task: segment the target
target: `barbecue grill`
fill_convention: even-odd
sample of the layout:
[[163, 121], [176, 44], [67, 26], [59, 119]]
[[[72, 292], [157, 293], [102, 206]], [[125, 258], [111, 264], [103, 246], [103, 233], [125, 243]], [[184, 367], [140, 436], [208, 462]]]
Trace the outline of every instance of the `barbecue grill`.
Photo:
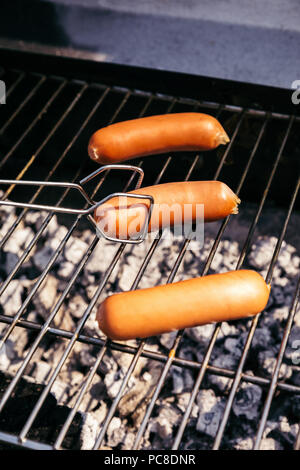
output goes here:
[[[231, 448], [234, 432], [237, 438], [251, 437], [251, 448], [261, 448], [268, 422], [279, 422], [278, 408], [288, 402], [294, 403], [294, 414], [290, 419], [296, 431], [280, 443], [287, 449], [300, 448], [299, 418], [300, 381], [296, 379], [299, 366], [291, 360], [292, 375], [282, 378], [281, 371], [297, 312], [300, 286], [298, 276], [294, 276], [287, 312], [280, 324], [280, 341], [274, 351], [272, 372], [268, 377], [253, 365], [254, 341], [262, 319], [269, 316], [269, 309], [249, 321], [241, 320], [242, 346], [232, 368], [215, 365], [212, 359], [218, 352], [220, 338], [233, 338], [222, 330], [222, 324], [215, 325], [203, 348], [203, 355], [189, 357], [181, 353], [182, 343], [191, 341], [184, 331], [177, 332], [162, 348], [157, 338], [130, 343], [110, 341], [85, 327], [108, 287], [111, 292], [118, 289], [118, 283], [111, 281], [122, 261], [137, 248], [124, 243], [113, 243], [114, 251], [97, 251], [107, 263], [74, 327], [61, 327], [55, 321], [63, 305], [74, 296], [90, 258], [103, 241], [95, 232], [65, 281], [59, 281], [59, 293], [41, 321], [35, 300], [57, 267], [68, 242], [92, 228], [81, 214], [61, 214], [57, 220], [67, 229], [40, 270], [31, 271], [30, 264], [35, 253], [51, 240], [52, 234], [45, 235], [56, 211], [43, 211], [39, 226], [35, 225], [33, 235], [9, 269], [1, 269], [2, 282], [0, 290], [1, 299], [11, 287], [30, 280], [15, 311], [11, 314], [1, 301], [1, 347], [3, 351], [17, 330], [26, 337], [25, 354], [17, 363], [14, 374], [6, 375], [1, 368], [0, 403], [0, 447], [49, 450], [78, 448], [78, 433], [82, 426], [81, 405], [92, 387], [99, 386], [99, 398], [103, 391], [101, 387], [109, 370], [102, 365], [108, 355], [114, 352], [127, 361], [114, 394], [105, 397], [107, 406], [102, 421], [97, 423], [90, 449], [115, 448], [107, 440], [107, 434], [114, 419], [120, 417], [120, 405], [131, 389], [131, 381], [137, 369], [142, 376], [141, 361], [151, 361], [155, 382], [145, 402], [138, 425], [134, 428], [131, 417], [127, 417], [124, 441], [130, 429], [132, 437], [127, 449], [149, 449], [150, 424], [161, 408], [175, 408], [170, 381], [172, 369], [180, 376], [188, 370], [192, 379], [185, 404], [181, 407], [179, 419], [165, 439], [164, 449], [214, 449]], [[269, 212], [275, 215], [263, 233], [276, 239], [265, 273], [265, 280], [272, 284], [283, 243], [296, 239], [299, 204], [299, 108], [291, 103], [291, 93], [287, 90], [183, 74], [18, 51], [1, 50], [1, 79], [5, 82], [7, 91], [6, 104], [1, 107], [0, 124], [0, 179], [77, 183], [99, 167], [87, 157], [87, 141], [95, 130], [110, 123], [154, 114], [190, 111], [208, 112], [218, 118], [231, 138], [229, 145], [208, 153], [193, 152], [149, 157], [131, 163], [144, 170], [143, 186], [181, 180], [219, 179], [228, 184], [242, 200], [240, 214], [213, 225], [215, 232], [206, 259], [199, 264], [199, 277], [210, 273], [220, 245], [230, 227], [248, 210], [251, 217], [244, 219], [244, 232], [235, 236], [240, 239], [240, 251], [233, 269], [247, 266], [249, 254], [263, 228], [264, 220]], [[1, 236], [2, 259], [7, 261], [5, 249], [31, 212], [24, 204], [51, 204], [57, 207], [85, 208], [83, 196], [63, 187], [60, 194], [44, 184], [30, 187], [14, 184], [2, 185], [2, 201], [18, 201], [22, 207], [15, 209], [15, 217]], [[90, 350], [91, 363], [81, 370], [83, 380], [77, 388], [71, 406], [54, 400], [52, 390], [76, 353], [78, 344]], [[198, 428], [193, 409], [200, 393], [208, 389], [214, 378], [228, 381], [228, 387], [217, 391], [223, 405], [213, 433], [209, 434]], [[108, 169], [105, 173], [89, 182], [86, 191], [97, 202], [113, 192], [125, 192], [135, 187], [135, 175]], [[233, 411], [245, 386], [250, 384], [260, 391], [253, 434], [245, 436], [245, 426], [235, 424], [240, 417]], [[174, 282], [181, 276], [188, 278], [192, 276], [185, 261], [190, 254], [191, 240], [182, 238], [169, 261], [167, 270], [160, 266], [161, 276], [157, 283]], [[135, 274], [128, 280], [130, 289], [139, 289], [146, 271], [160, 251], [163, 233], [147, 244], [147, 249], [137, 263]], [[59, 357], [42, 384], [30, 379], [32, 364], [41, 352], [51, 354], [59, 343]], [[20, 401], [25, 411], [20, 417]], [[34, 303], [35, 317], [30, 315]], [[145, 435], [149, 444], [145, 448]]]

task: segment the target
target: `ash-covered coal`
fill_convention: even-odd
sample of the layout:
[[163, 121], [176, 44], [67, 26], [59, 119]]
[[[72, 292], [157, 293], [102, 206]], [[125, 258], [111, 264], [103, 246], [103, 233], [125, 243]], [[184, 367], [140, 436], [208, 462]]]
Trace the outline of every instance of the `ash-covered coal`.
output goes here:
[[[45, 334], [24, 371], [24, 379], [42, 388], [50, 378], [68, 346], [70, 338], [84, 314], [120, 245], [100, 239], [75, 279], [73, 275], [82, 259], [88, 252], [95, 237], [92, 227], [73, 231], [57, 257], [56, 251], [68, 233], [68, 228], [58, 222], [58, 218], [54, 215], [2, 293], [0, 331], [2, 337], [9, 327], [8, 319], [16, 316], [47, 268], [47, 274], [21, 314], [21, 318], [40, 328], [25, 328], [18, 324], [12, 330], [0, 351], [0, 370], [11, 378], [22, 365], [41, 327], [55, 308], [56, 313], [49, 327], [69, 335]], [[210, 449], [223, 415], [233, 378], [221, 371], [235, 371], [247, 339], [252, 319], [233, 322], [222, 322], [209, 362], [214, 369], [206, 373], [191, 412], [181, 445], [183, 449]], [[282, 246], [273, 273], [270, 300], [258, 323], [248, 355], [245, 370], [247, 375], [270, 379], [274, 370], [300, 267], [298, 226], [299, 216], [291, 220], [292, 228]], [[99, 344], [76, 341], [52, 386], [51, 393], [56, 406], [71, 410], [106, 339], [99, 329], [95, 319], [97, 305], [109, 294], [131, 289], [153, 240], [151, 236], [141, 244], [134, 246], [128, 245], [104, 287], [81, 332], [84, 336], [103, 341]], [[80, 430], [80, 437], [75, 444], [82, 449], [92, 448], [134, 356], [108, 346], [88, 389], [79, 405], [77, 425]], [[160, 376], [164, 363], [141, 356], [137, 362], [115, 414], [108, 427], [102, 448], [130, 450]], [[142, 444], [143, 449], [170, 449], [188, 403], [198, 370], [175, 365], [171, 368], [148, 423]], [[222, 443], [223, 448], [250, 449], [253, 445], [267, 389], [256, 384], [242, 380], [234, 401]], [[277, 390], [264, 433], [261, 449], [291, 449], [299, 429], [300, 415], [300, 396]], [[2, 247], [0, 276], [3, 284], [14, 269], [36, 233], [42, 228], [49, 213], [28, 211]], [[255, 209], [249, 205], [242, 218], [235, 217], [224, 233], [210, 267], [210, 273], [236, 269]], [[271, 209], [264, 214], [264, 222], [258, 227], [242, 266], [254, 269], [266, 277], [278, 238], [274, 237], [274, 222], [279, 227], [285, 213]], [[148, 287], [165, 283], [184, 241], [169, 234], [161, 239], [138, 284], [138, 288]], [[211, 224], [205, 230], [204, 246], [192, 239], [174, 281], [201, 275], [218, 229], [218, 224]], [[202, 362], [216, 325], [205, 325], [185, 331], [178, 352], [179, 357], [186, 360]], [[300, 309], [295, 316], [287, 348], [280, 371], [280, 381], [300, 386], [299, 363], [294, 345], [300, 338]], [[175, 339], [176, 331], [146, 340], [145, 349], [150, 352], [167, 354]], [[0, 238], [4, 238], [18, 218], [13, 207], [0, 206]], [[138, 340], [121, 344], [136, 348], [140, 345]], [[32, 406], [37, 393], [33, 390], [31, 398], [25, 397]]]

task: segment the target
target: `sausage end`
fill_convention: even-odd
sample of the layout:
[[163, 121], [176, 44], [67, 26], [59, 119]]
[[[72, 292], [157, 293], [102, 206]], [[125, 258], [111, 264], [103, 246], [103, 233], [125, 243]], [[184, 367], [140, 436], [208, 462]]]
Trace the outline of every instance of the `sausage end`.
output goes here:
[[223, 132], [217, 134], [216, 139], [217, 146], [218, 145], [225, 145], [229, 143], [230, 142], [230, 138], [229, 137], [223, 128]]
[[98, 135], [101, 135], [102, 130], [100, 129], [100, 130], [95, 132], [91, 137], [88, 144], [88, 154], [89, 156], [92, 160], [105, 165], [108, 164], [113, 163], [113, 159], [109, 154], [109, 153], [101, 143], [100, 144], [101, 140]]
[[99, 307], [97, 312], [96, 319], [101, 330], [109, 339], [114, 340], [123, 340], [122, 334], [118, 336], [118, 326], [117, 328], [118, 322], [114, 318], [114, 311], [110, 307], [110, 298], [113, 296], [109, 296], [101, 303]]
[[239, 198], [235, 195], [234, 201], [235, 199], [235, 205], [232, 210], [231, 213], [232, 214], [238, 214], [239, 212], [239, 207], [238, 207], [241, 202], [241, 199]]
[[92, 146], [94, 145], [89, 144], [88, 149], [88, 154], [91, 159], [98, 162], [99, 161], [99, 157], [96, 147]]

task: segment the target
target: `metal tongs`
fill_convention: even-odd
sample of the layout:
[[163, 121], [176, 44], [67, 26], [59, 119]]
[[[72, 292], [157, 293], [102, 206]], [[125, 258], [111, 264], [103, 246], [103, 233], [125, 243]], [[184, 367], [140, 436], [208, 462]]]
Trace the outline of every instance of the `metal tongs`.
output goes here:
[[[0, 179], [0, 184], [15, 185], [30, 185], [44, 187], [70, 188], [79, 191], [90, 206], [85, 209], [75, 209], [64, 207], [40, 204], [36, 204], [17, 202], [4, 200], [0, 200], [0, 205], [4, 205], [37, 210], [42, 210], [59, 213], [70, 214], [74, 214], [80, 216], [86, 216], [94, 227], [98, 236], [103, 237], [110, 241], [116, 242], [136, 244], [140, 243], [145, 239], [152, 211], [154, 200], [151, 195], [137, 194], [133, 194], [122, 192], [116, 192], [109, 195], [97, 202], [90, 198], [82, 186], [97, 176], [102, 172], [115, 169], [122, 170], [128, 170], [139, 173], [139, 177], [134, 190], [140, 189], [144, 176], [144, 171], [139, 167], [128, 165], [111, 164], [101, 167], [79, 181], [79, 183], [61, 182], [50, 182], [31, 180], [22, 180]], [[142, 229], [136, 237], [130, 239], [116, 238], [108, 235], [102, 231], [91, 214], [100, 206], [111, 199], [116, 197], [127, 197], [139, 199], [147, 199], [150, 203], [147, 216], [143, 225]]]

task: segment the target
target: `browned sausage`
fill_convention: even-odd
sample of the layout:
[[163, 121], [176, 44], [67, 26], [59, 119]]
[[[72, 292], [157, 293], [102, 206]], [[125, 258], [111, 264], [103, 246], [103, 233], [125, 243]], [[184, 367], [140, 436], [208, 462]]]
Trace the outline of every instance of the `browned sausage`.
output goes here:
[[233, 320], [258, 314], [266, 307], [269, 298], [270, 288], [266, 283], [261, 275], [251, 270], [238, 270], [225, 273], [209, 275], [197, 278], [160, 286], [115, 294], [105, 299], [98, 309], [97, 318], [100, 329], [112, 340], [126, 340], [138, 338], [144, 338], [176, 330], [193, 327], [209, 323]]
[[103, 164], [110, 164], [124, 161], [139, 157], [169, 152], [184, 151], [212, 150], [221, 144], [225, 144], [229, 142], [229, 138], [219, 121], [212, 116], [200, 113], [174, 113], [176, 114], [160, 115], [147, 117], [116, 123], [103, 128], [95, 132], [90, 139], [88, 147], [88, 152], [91, 159]]
[[[187, 182], [174, 182], [141, 188], [130, 192], [129, 194], [151, 195], [154, 199], [154, 203], [148, 231], [153, 231], [165, 228], [170, 228], [177, 224], [187, 224], [193, 222], [201, 217], [206, 222], [216, 221], [225, 217], [230, 214], [237, 214], [240, 200], [235, 194], [225, 183], [218, 181], [189, 181]], [[146, 221], [150, 202], [149, 200], [119, 196], [111, 199], [97, 208], [94, 215], [96, 221], [99, 227], [106, 235], [124, 239], [132, 238], [133, 234], [141, 231]], [[203, 205], [204, 212], [201, 212], [201, 205]]]

